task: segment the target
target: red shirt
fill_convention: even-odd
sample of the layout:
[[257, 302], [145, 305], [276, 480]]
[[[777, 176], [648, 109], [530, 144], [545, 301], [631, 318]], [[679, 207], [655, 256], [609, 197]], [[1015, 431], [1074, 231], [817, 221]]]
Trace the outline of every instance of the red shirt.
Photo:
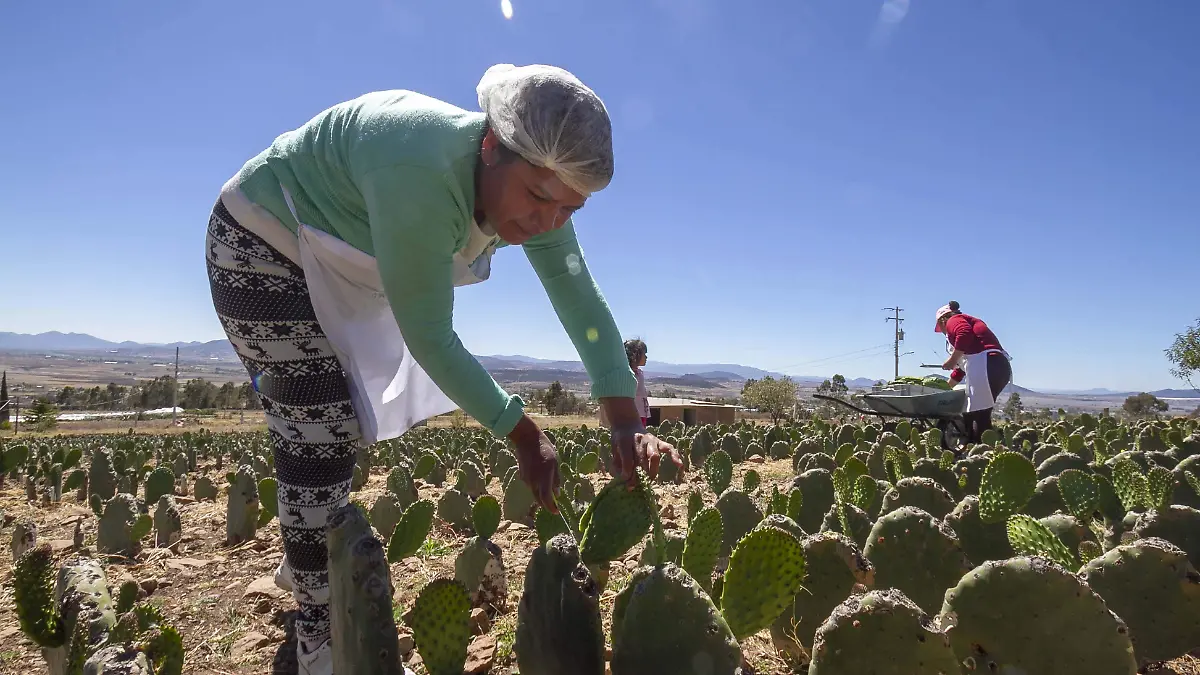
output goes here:
[[[983, 320], [964, 314], [957, 314], [948, 319], [945, 330], [948, 340], [953, 348], [969, 355], [976, 354], [989, 350], [999, 350], [1003, 349], [998, 339]], [[952, 378], [961, 379], [964, 374], [961, 369], [956, 369], [951, 374]]]

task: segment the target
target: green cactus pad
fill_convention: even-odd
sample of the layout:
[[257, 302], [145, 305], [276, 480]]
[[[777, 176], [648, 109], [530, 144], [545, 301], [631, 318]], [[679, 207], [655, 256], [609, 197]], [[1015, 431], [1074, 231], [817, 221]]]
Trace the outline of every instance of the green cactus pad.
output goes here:
[[1171, 504], [1171, 499], [1174, 488], [1174, 477], [1171, 471], [1161, 466], [1153, 466], [1146, 475], [1147, 489], [1147, 507], [1162, 510]]
[[1194, 567], [1200, 568], [1200, 510], [1185, 506], [1173, 505], [1163, 510], [1154, 510], [1141, 514], [1137, 519], [1132, 529], [1135, 537], [1140, 539], [1154, 537], [1164, 539], [1186, 552], [1189, 560]]
[[793, 479], [791, 488], [801, 490], [803, 497], [800, 512], [793, 515], [789, 504], [789, 515], [807, 532], [814, 532], [819, 530], [823, 521], [825, 514], [836, 501], [831, 471], [824, 469], [809, 469]]
[[1131, 640], [1140, 666], [1181, 657], [1200, 643], [1200, 576], [1181, 549], [1162, 539], [1148, 537], [1118, 547], [1089, 561], [1079, 572], [1079, 576], [1104, 599], [1106, 605], [1128, 624]]
[[13, 579], [14, 598], [18, 620], [22, 631], [39, 646], [47, 648], [61, 647], [68, 639], [54, 599], [54, 581], [55, 569], [52, 549], [49, 544], [43, 544], [25, 552], [16, 562]]
[[157, 504], [159, 496], [173, 494], [175, 482], [175, 473], [169, 468], [165, 466], [159, 466], [149, 473], [144, 485], [144, 501], [146, 505]]
[[938, 619], [941, 626], [949, 634], [954, 651], [969, 673], [1087, 673], [1091, 675], [1133, 675], [1137, 669], [1126, 625], [1104, 605], [1104, 601], [1074, 574], [1045, 558], [1017, 556], [1007, 560], [984, 563], [967, 574], [947, 593]]
[[269, 523], [272, 518], [278, 518], [278, 487], [277, 480], [272, 477], [267, 477], [259, 480], [257, 486], [259, 495], [260, 513], [258, 524], [261, 527]]
[[518, 470], [515, 466], [510, 471], [511, 476], [506, 475], [504, 494], [504, 518], [514, 522], [526, 522], [534, 512], [537, 505], [533, 494], [527, 483], [519, 477]]
[[863, 510], [852, 504], [834, 504], [825, 516], [821, 530], [823, 532], [832, 532], [844, 534], [862, 548], [866, 542], [874, 523], [873, 519]]
[[703, 494], [697, 490], [693, 490], [689, 492], [687, 507], [687, 520], [689, 527], [696, 515], [705, 508]]
[[444, 578], [432, 581], [422, 589], [406, 622], [413, 630], [417, 651], [430, 675], [462, 675], [470, 636], [469, 616], [471, 607], [468, 593], [465, 587], [457, 580]]
[[[664, 532], [665, 537], [663, 562], [671, 562], [680, 565], [686, 540], [684, 534], [674, 530]], [[649, 533], [643, 540], [642, 551], [638, 560], [638, 566], [655, 565], [657, 553], [655, 546], [653, 533]]]
[[681, 566], [706, 590], [711, 590], [711, 577], [720, 552], [723, 539], [723, 528], [720, 511], [713, 507], [708, 507], [701, 510], [689, 526], [685, 540]]
[[882, 512], [887, 513], [903, 506], [909, 506], [918, 508], [938, 518], [942, 518], [954, 509], [955, 501], [941, 485], [932, 479], [919, 477], [901, 478], [883, 497]]
[[764, 528], [754, 530], [741, 539], [733, 550], [725, 577], [721, 597], [721, 611], [735, 637], [742, 640], [767, 627], [788, 605], [800, 589], [805, 573], [803, 547], [795, 536], [779, 528]]
[[915, 507], [903, 507], [880, 517], [871, 530], [863, 553], [875, 566], [878, 587], [895, 587], [923, 608], [939, 607], [946, 589], [954, 585], [971, 566], [954, 532], [940, 520]]
[[455, 560], [455, 578], [468, 589], [472, 607], [485, 607], [503, 610], [507, 602], [507, 584], [502, 554], [498, 546], [492, 541], [477, 536], [469, 538]]
[[428, 536], [433, 522], [436, 507], [432, 501], [427, 499], [421, 499], [409, 506], [402, 516], [390, 537], [387, 548], [387, 559], [389, 563], [395, 563], [415, 554], [419, 550]]
[[1028, 458], [1018, 452], [1006, 451], [994, 454], [984, 470], [980, 485], [979, 496], [980, 519], [985, 523], [996, 523], [1005, 521], [1009, 515], [1020, 513], [1033, 496], [1037, 482], [1035, 468]]
[[1079, 564], [1075, 557], [1067, 547], [1048, 527], [1037, 520], [1025, 514], [1014, 514], [1008, 519], [1007, 530], [1010, 544], [1018, 555], [1039, 556], [1052, 560], [1070, 570], [1078, 570]]
[[855, 673], [870, 673], [874, 675], [946, 675], [960, 673], [960, 667], [947, 635], [939, 631], [934, 621], [918, 606], [896, 589], [886, 589], [851, 596], [836, 607], [816, 632], [809, 675], [839, 675]]
[[1112, 471], [1112, 483], [1124, 509], [1130, 511], [1144, 509], [1149, 507], [1149, 487], [1146, 478], [1135, 462], [1127, 458], [1121, 458], [1114, 463]]
[[779, 615], [771, 626], [772, 641], [781, 652], [801, 661], [805, 656], [797, 647], [811, 648], [815, 631], [834, 608], [857, 588], [864, 590], [874, 586], [874, 567], [860, 552], [859, 548], [847, 537], [833, 532], [822, 532], [805, 538], [802, 542], [805, 562], [805, 578], [802, 588], [794, 597], [790, 606]]
[[501, 519], [501, 508], [497, 500], [492, 495], [483, 495], [476, 500], [472, 510], [472, 516], [476, 534], [483, 539], [489, 539], [495, 534]]
[[582, 562], [574, 539], [568, 533], [554, 537], [534, 551], [525, 572], [523, 592], [518, 606], [516, 635], [514, 647], [520, 672], [526, 675], [558, 675], [562, 673], [578, 673], [582, 675], [601, 675], [605, 669], [604, 633], [599, 605], [600, 587], [592, 574]]
[[583, 560], [589, 564], [611, 561], [622, 556], [643, 537], [650, 527], [652, 517], [644, 491], [650, 488], [645, 481], [639, 481], [632, 491], [621, 478], [614, 478], [605, 485], [585, 512], [581, 525], [586, 520], [587, 525], [580, 542], [580, 549]]
[[440, 519], [445, 522], [458, 532], [463, 533], [469, 533], [473, 531], [472, 514], [472, 505], [468, 495], [454, 488], [450, 488], [443, 493], [438, 502], [437, 514]]
[[394, 495], [388, 491], [377, 497], [368, 514], [370, 522], [384, 539], [389, 539], [403, 515], [404, 509], [398, 503]]
[[721, 556], [729, 555], [738, 541], [749, 532], [763, 519], [764, 515], [751, 498], [743, 492], [733, 489], [729, 489], [717, 500], [715, 507], [721, 514], [723, 529], [723, 537], [721, 549]]
[[752, 468], [746, 471], [743, 477], [743, 491], [750, 493], [754, 492], [759, 486], [761, 482], [761, 479], [758, 472]]
[[789, 493], [787, 506], [786, 515], [793, 520], [797, 520], [801, 515], [803, 507], [803, 494], [801, 489], [797, 487], [792, 487]]
[[1076, 469], [1068, 469], [1058, 475], [1058, 485], [1062, 498], [1068, 509], [1075, 517], [1086, 521], [1091, 519], [1093, 513], [1099, 508], [1100, 500], [1100, 491], [1096, 482], [1090, 474]]
[[639, 567], [615, 600], [612, 621], [612, 658], [610, 663], [612, 675], [694, 675], [697, 671], [716, 674], [733, 674], [742, 664], [742, 654], [737, 641], [725, 620], [705, 591], [683, 570], [671, 563], [660, 567]]
[[254, 538], [260, 509], [259, 495], [254, 470], [247, 464], [241, 464], [233, 477], [228, 493], [226, 534], [227, 544], [234, 545]]
[[564, 534], [573, 535], [568, 527], [566, 522], [560, 514], [555, 514], [543, 508], [539, 507], [536, 512], [535, 519], [535, 528], [540, 544], [544, 545], [557, 535]]
[[704, 465], [704, 472], [710, 489], [717, 495], [722, 494], [731, 484], [733, 467], [731, 459], [728, 453], [723, 450], [718, 450], [706, 457]]

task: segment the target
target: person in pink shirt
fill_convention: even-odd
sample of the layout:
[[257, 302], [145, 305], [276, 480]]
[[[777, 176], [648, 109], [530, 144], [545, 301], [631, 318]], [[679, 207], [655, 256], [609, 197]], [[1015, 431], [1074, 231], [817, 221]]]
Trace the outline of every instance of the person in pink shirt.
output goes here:
[[943, 369], [951, 371], [950, 382], [953, 387], [960, 382], [966, 383], [968, 402], [964, 417], [968, 430], [968, 440], [978, 444], [985, 430], [992, 428], [991, 417], [999, 395], [1011, 381], [1012, 375], [1009, 356], [996, 336], [984, 321], [961, 312], [959, 302], [951, 301], [936, 311], [935, 332], [944, 333], [952, 350], [950, 357], [943, 364]]
[[636, 384], [635, 402], [643, 427], [648, 423], [650, 412], [648, 402], [648, 391], [646, 387], [644, 375], [641, 369], [647, 362], [647, 347], [643, 340], [635, 338], [625, 341], [624, 346], [629, 360], [629, 364], [636, 378]]

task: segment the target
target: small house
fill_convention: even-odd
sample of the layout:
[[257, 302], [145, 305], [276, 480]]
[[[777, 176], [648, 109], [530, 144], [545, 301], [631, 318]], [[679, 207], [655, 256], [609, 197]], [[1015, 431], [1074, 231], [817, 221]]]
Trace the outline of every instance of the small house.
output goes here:
[[[648, 401], [650, 412], [647, 426], [655, 426], [666, 420], [677, 420], [688, 426], [703, 424], [734, 424], [737, 406], [690, 399], [649, 397]], [[600, 416], [600, 424], [605, 427], [609, 426], [601, 407]]]

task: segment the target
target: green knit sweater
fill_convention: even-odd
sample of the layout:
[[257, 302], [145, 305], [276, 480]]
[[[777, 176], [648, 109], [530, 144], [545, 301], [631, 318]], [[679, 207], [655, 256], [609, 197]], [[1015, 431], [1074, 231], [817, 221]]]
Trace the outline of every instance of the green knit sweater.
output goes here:
[[[384, 91], [367, 94], [327, 109], [297, 129], [280, 135], [268, 148], [245, 164], [236, 180], [249, 199], [267, 209], [294, 233], [299, 227], [286, 202], [280, 185], [289, 192], [299, 220], [375, 257], [389, 304], [409, 350], [432, 379], [461, 409], [500, 436], [509, 433], [524, 412], [521, 398], [507, 394], [461, 343], [453, 328], [453, 255], [467, 244], [474, 213], [476, 164], [486, 117], [411, 91]], [[559, 229], [534, 237], [522, 245], [557, 314], [579, 354], [592, 381], [592, 397], [633, 397], [636, 387], [619, 332], [601, 292], [588, 271], [570, 219]]]

